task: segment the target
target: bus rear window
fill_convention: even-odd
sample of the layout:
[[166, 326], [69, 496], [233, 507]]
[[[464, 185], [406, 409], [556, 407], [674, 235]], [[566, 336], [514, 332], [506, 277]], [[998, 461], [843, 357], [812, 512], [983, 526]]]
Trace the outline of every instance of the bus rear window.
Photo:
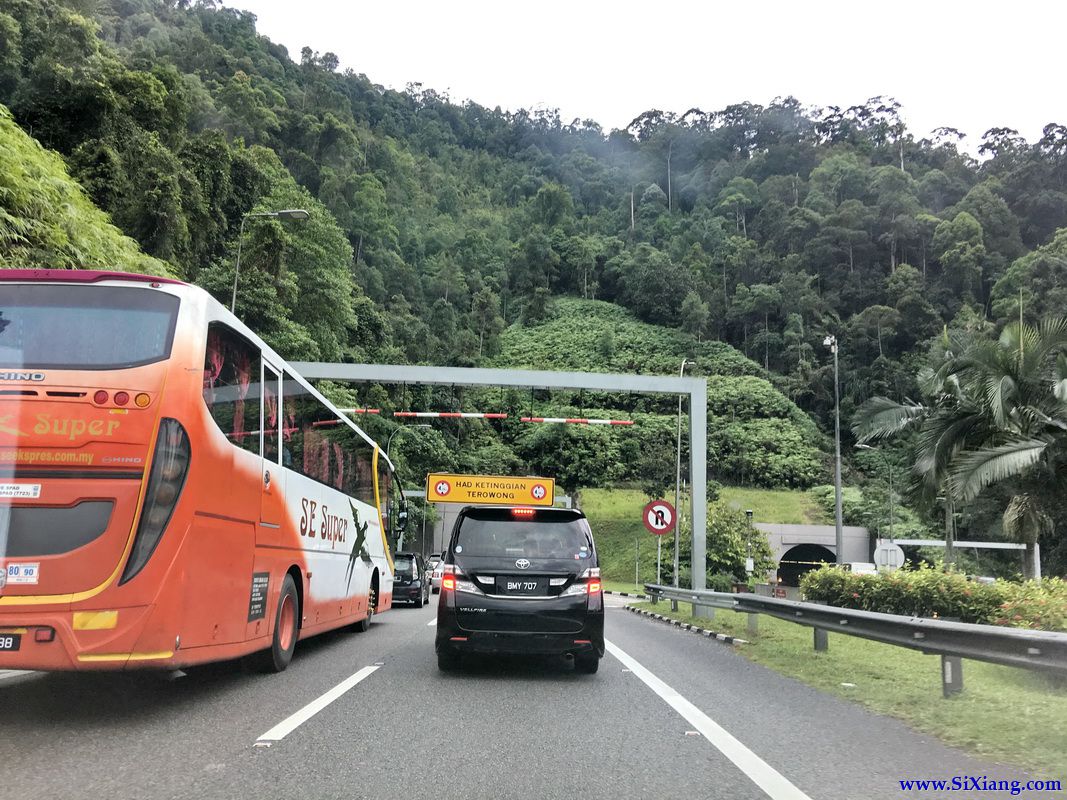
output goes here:
[[178, 297], [149, 289], [132, 287], [4, 284], [0, 297], [0, 366], [63, 369], [112, 369], [138, 366], [166, 359], [170, 356], [179, 304]]

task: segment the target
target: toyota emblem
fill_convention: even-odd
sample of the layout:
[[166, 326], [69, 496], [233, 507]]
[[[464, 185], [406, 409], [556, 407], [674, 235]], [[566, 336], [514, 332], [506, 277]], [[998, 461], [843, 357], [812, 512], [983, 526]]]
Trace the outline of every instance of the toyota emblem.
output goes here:
[[531, 566], [531, 563], [528, 559], [522, 558], [516, 560], [515, 564], [517, 568], [525, 570]]

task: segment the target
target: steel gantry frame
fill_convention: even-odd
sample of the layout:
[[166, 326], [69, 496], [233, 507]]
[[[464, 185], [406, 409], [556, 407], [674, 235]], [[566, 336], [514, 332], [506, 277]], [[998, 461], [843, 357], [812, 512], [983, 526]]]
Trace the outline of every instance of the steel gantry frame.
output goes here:
[[[691, 503], [691, 531], [706, 531], [707, 519], [706, 484], [707, 456], [707, 383], [706, 378], [647, 375], [424, 366], [295, 362], [292, 367], [306, 379], [370, 383], [447, 385], [500, 388], [561, 389], [615, 392], [624, 391], [653, 394], [689, 395]], [[692, 536], [692, 564], [705, 564], [706, 536]], [[705, 589], [705, 569], [691, 569], [693, 589]]]

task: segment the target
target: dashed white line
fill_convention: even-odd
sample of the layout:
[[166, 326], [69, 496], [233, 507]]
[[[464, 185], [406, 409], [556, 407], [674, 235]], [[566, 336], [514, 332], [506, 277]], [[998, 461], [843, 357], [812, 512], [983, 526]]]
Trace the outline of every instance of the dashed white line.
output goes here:
[[349, 690], [379, 669], [378, 665], [363, 668], [264, 733], [256, 741], [257, 745], [269, 745], [282, 739], [298, 727], [339, 698]]
[[607, 650], [687, 721], [764, 792], [773, 800], [811, 800], [808, 796], [703, 712], [619, 647], [608, 641], [606, 645]]
[[435, 616], [434, 618], [430, 620], [427, 624], [427, 626], [435, 626], [437, 623], [437, 619]]
[[0, 670], [0, 681], [21, 676], [32, 674], [33, 671], [19, 670]]

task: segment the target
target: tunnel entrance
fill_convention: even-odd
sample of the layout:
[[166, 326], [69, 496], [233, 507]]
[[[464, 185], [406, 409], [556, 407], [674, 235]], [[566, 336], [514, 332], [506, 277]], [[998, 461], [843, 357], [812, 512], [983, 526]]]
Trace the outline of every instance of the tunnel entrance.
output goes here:
[[826, 547], [816, 544], [800, 544], [792, 547], [782, 555], [778, 568], [778, 575], [781, 585], [795, 587], [799, 586], [800, 579], [807, 572], [818, 568], [824, 563], [835, 563], [836, 559], [835, 554]]

